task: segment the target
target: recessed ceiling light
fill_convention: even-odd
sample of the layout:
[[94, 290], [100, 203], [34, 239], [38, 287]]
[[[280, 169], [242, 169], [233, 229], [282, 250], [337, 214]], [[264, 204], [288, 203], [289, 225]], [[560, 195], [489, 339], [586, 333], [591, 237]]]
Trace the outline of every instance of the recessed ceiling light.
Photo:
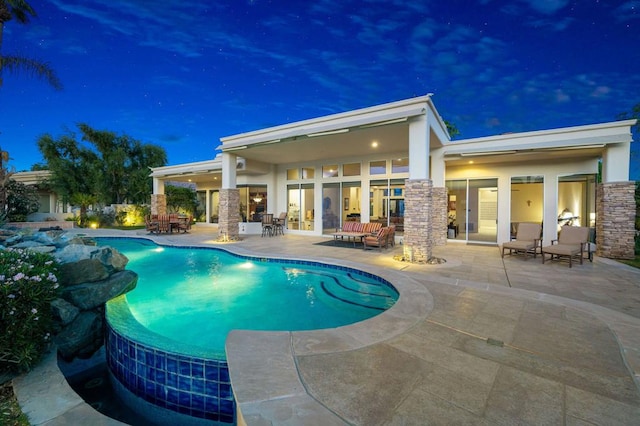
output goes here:
[[377, 148], [378, 147], [378, 143], [377, 141], [373, 141], [371, 144], [371, 145], [373, 148]]
[[474, 162], [475, 161], [471, 160], [467, 163], [469, 164], [473, 164]]

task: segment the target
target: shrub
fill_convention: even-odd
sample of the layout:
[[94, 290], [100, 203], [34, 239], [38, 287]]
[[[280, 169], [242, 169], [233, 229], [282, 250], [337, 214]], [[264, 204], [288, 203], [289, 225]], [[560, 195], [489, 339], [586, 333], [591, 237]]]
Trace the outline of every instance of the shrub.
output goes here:
[[26, 371], [35, 365], [50, 344], [52, 328], [51, 302], [56, 298], [58, 285], [57, 278], [58, 264], [51, 255], [22, 249], [0, 250], [0, 331], [0, 369], [20, 372]]

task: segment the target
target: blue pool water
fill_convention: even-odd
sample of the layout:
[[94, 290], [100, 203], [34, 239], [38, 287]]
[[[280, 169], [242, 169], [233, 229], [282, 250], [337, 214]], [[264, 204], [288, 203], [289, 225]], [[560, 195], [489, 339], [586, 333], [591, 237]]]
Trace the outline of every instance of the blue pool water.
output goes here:
[[159, 246], [149, 240], [137, 239], [103, 239], [98, 240], [99, 244], [112, 246], [130, 259], [127, 268], [140, 274], [137, 287], [126, 296], [129, 309], [138, 322], [155, 333], [187, 344], [201, 346], [224, 355], [224, 344], [227, 333], [232, 329], [275, 330], [307, 330], [336, 327], [353, 323], [375, 316], [393, 305], [399, 294], [393, 287], [379, 278], [354, 270], [346, 270], [315, 263], [269, 261], [265, 259], [236, 256], [224, 250]]
[[297, 261], [239, 256], [220, 249], [159, 246], [147, 239], [97, 238], [98, 244], [112, 246], [130, 258], [127, 268], [139, 273], [138, 285], [134, 290], [107, 303], [106, 315], [107, 319], [106, 349], [107, 363], [116, 391], [121, 399], [149, 421], [160, 424], [191, 424], [184, 416], [213, 421], [217, 424], [229, 424], [235, 422], [235, 406], [224, 349], [225, 336], [233, 329], [271, 330], [307, 330], [338, 327], [370, 318], [391, 307], [399, 296], [392, 285], [380, 277], [353, 269], [306, 261]]

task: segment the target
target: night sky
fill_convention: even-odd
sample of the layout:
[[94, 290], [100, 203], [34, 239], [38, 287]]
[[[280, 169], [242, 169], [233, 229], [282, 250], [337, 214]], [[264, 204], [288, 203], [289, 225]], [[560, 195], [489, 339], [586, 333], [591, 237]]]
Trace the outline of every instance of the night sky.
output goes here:
[[[9, 152], [16, 170], [27, 170], [41, 159], [36, 140], [46, 132], [56, 138], [70, 131], [79, 132], [76, 123], [86, 123], [98, 130], [108, 130], [166, 148], [169, 165], [213, 159], [220, 137], [432, 93], [435, 104], [443, 118], [455, 124], [464, 138], [612, 121], [640, 102], [640, 1], [548, 0], [407, 1], [403, 0], [232, 1], [102, 0], [29, 0], [38, 15], [26, 27], [10, 20], [5, 26], [2, 54], [19, 53], [51, 64], [65, 87], [58, 92], [41, 80], [5, 72], [0, 94], [0, 146]], [[635, 154], [633, 176], [639, 179], [640, 157]]]

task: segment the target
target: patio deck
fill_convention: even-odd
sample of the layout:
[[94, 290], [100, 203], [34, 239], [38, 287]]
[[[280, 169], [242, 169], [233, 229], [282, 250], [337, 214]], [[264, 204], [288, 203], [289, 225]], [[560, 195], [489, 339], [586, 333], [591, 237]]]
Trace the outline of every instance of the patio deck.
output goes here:
[[[246, 424], [329, 424], [394, 425], [425, 424], [637, 424], [640, 416], [640, 271], [601, 257], [569, 269], [566, 263], [541, 264], [541, 260], [508, 255], [502, 260], [498, 248], [451, 243], [435, 249], [433, 254], [447, 260], [443, 265], [420, 265], [395, 261], [393, 255], [402, 253], [402, 244], [382, 252], [316, 245], [322, 238], [287, 235], [276, 238], [246, 237], [242, 242], [217, 244], [215, 228], [195, 227], [190, 234], [147, 236], [161, 243], [221, 246], [244, 255], [250, 253], [322, 260], [359, 267], [370, 272], [396, 275], [427, 295], [423, 312], [388, 312], [360, 325], [361, 334], [334, 330], [311, 336], [300, 333], [233, 332], [227, 343], [232, 382]], [[54, 403], [63, 400], [58, 392], [46, 392], [48, 381], [60, 380], [54, 373], [38, 369], [14, 382], [18, 398], [33, 424], [69, 424], [77, 413], [90, 411], [80, 403]], [[78, 230], [90, 235], [131, 235], [131, 232]], [[96, 412], [96, 424], [112, 424]], [[36, 382], [43, 388], [38, 392], [28, 385]]]

